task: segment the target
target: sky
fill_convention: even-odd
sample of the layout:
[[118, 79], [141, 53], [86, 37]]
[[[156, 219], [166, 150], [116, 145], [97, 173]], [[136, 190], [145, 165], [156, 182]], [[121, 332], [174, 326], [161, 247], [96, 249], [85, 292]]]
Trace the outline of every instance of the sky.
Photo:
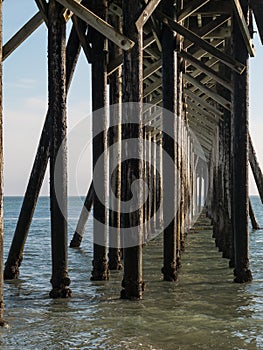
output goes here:
[[[5, 195], [23, 195], [25, 191], [35, 155], [46, 114], [48, 101], [47, 78], [47, 28], [43, 23], [28, 39], [5, 60], [3, 64], [4, 144], [4, 181]], [[256, 49], [256, 57], [250, 59], [250, 131], [259, 162], [263, 167], [263, 96], [262, 92], [263, 70], [263, 47], [260, 42], [258, 35], [255, 35], [254, 41]], [[82, 51], [68, 96], [68, 132], [71, 136], [78, 122], [89, 116], [91, 109], [91, 91], [90, 68]], [[38, 10], [33, 0], [5, 0], [3, 4], [3, 43], [7, 42]], [[69, 195], [86, 194], [91, 180], [91, 155], [89, 147], [80, 155], [77, 170], [72, 168], [74, 152], [69, 148]], [[48, 171], [40, 195], [49, 195]], [[250, 194], [257, 194], [257, 190], [252, 176], [250, 176]], [[74, 144], [73, 136], [69, 138], [69, 146]], [[87, 139], [90, 139], [90, 130], [87, 130]]]

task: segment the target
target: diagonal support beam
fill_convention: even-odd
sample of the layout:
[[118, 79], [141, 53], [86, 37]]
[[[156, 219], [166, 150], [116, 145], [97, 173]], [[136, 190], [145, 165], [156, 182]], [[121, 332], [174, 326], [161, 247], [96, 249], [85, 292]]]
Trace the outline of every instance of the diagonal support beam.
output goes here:
[[184, 6], [184, 8], [179, 12], [178, 17], [178, 22], [179, 22], [183, 21], [194, 13], [199, 9], [209, 2], [211, 0], [192, 0], [191, 2]]
[[44, 20], [41, 12], [39, 11], [8, 41], [3, 47], [3, 55], [2, 59], [3, 61], [16, 49], [41, 25], [42, 24]]
[[199, 104], [204, 107], [207, 111], [209, 111], [215, 115], [220, 118], [222, 118], [223, 114], [222, 112], [217, 109], [217, 108], [206, 101], [194, 93], [190, 90], [186, 88], [184, 90], [185, 94], [191, 98], [194, 101], [198, 104]]
[[61, 4], [67, 8], [84, 21], [95, 29], [100, 33], [113, 42], [122, 49], [126, 51], [130, 49], [134, 46], [134, 42], [122, 34], [101, 18], [91, 11], [85, 7], [74, 0], [56, 0]]
[[187, 52], [183, 50], [177, 53], [181, 56], [181, 57], [199, 70], [203, 72], [210, 77], [220, 84], [228, 90], [232, 92], [233, 88], [231, 82], [226, 80], [217, 72], [206, 64], [202, 62], [203, 61], [197, 59]]
[[185, 73], [187, 74], [183, 74], [184, 79], [186, 80], [194, 86], [195, 86], [198, 88], [208, 96], [218, 103], [226, 109], [230, 111], [231, 111], [231, 102], [227, 100], [223, 97], [206, 86], [198, 81], [198, 80], [194, 78], [189, 74]]
[[240, 74], [242, 74], [245, 69], [245, 66], [230, 56], [221, 51], [213, 46], [211, 44], [204, 40], [193, 32], [176, 22], [172, 19], [165, 15], [161, 13], [157, 14], [162, 21], [162, 22], [166, 24], [173, 30], [184, 37], [188, 39], [207, 52], [213, 56], [217, 57], [219, 60], [232, 69]]
[[255, 50], [252, 38], [251, 38], [249, 29], [241, 6], [239, 0], [232, 0], [234, 7], [234, 11], [236, 15], [239, 26], [247, 49], [251, 57], [254, 57], [255, 55]]
[[249, 137], [249, 161], [253, 175], [254, 175], [255, 182], [261, 199], [262, 204], [263, 202], [263, 176], [258, 162], [257, 159], [255, 150], [253, 146], [252, 140], [250, 134]]
[[136, 22], [136, 26], [138, 30], [142, 29], [145, 24], [151, 16], [161, 1], [162, 0], [150, 0], [144, 9], [139, 17]]

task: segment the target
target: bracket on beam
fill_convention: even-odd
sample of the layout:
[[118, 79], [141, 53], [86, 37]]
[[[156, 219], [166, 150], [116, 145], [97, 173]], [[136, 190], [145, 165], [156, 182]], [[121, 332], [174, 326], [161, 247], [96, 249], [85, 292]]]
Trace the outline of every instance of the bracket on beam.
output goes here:
[[245, 18], [243, 12], [242, 8], [240, 4], [239, 0], [232, 0], [232, 1], [234, 5], [234, 9], [237, 19], [246, 47], [251, 57], [254, 57], [255, 55], [255, 50], [252, 38], [251, 38], [249, 29]]
[[134, 46], [134, 42], [122, 34], [109, 24], [91, 11], [85, 7], [74, 0], [55, 0], [71, 11], [76, 15], [87, 23], [107, 38], [116, 44], [117, 46], [126, 51], [130, 50]]

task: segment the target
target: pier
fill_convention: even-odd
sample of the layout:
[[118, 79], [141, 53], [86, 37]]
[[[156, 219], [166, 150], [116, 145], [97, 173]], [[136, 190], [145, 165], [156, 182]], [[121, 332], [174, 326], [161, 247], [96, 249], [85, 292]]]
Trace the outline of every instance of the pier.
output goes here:
[[[91, 275], [87, 276], [93, 281], [108, 281], [113, 270], [121, 270], [120, 299], [141, 300], [144, 294], [143, 253], [152, 240], [161, 237], [162, 259], [160, 270], [164, 281], [175, 282], [180, 278], [180, 268], [183, 263], [182, 255], [187, 246], [187, 235], [206, 231], [212, 235], [223, 258], [227, 258], [233, 271], [233, 280], [239, 284], [253, 281], [249, 263], [249, 216], [255, 230], [258, 226], [249, 198], [248, 183], [248, 172], [251, 168], [263, 204], [263, 177], [249, 131], [249, 58], [256, 56], [252, 38], [256, 30], [263, 44], [263, 0], [257, 0], [135, 0], [131, 1], [107, 0], [35, 0], [37, 12], [8, 42], [2, 44], [2, 29], [0, 33], [1, 58], [0, 81], [2, 77], [2, 63], [41, 25], [47, 27], [48, 41], [48, 109], [11, 245], [6, 262], [3, 262], [3, 158], [2, 135], [3, 112], [0, 110], [0, 323], [4, 320], [3, 282], [18, 277], [27, 238], [44, 177], [49, 165], [52, 262], [50, 298], [69, 298], [72, 294], [68, 269], [68, 249], [76, 249], [81, 246], [87, 220], [93, 220], [93, 258]], [[93, 179], [87, 179], [89, 187], [75, 232], [68, 232], [67, 218], [67, 97], [81, 49], [84, 51], [87, 62], [91, 67], [92, 107], [92, 155]], [[69, 244], [68, 235], [73, 235]]]

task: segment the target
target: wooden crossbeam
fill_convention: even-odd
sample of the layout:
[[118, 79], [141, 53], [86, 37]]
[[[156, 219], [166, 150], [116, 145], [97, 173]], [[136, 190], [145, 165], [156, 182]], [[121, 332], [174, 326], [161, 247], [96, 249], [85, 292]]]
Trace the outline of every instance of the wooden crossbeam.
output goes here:
[[151, 16], [159, 4], [161, 0], [150, 0], [147, 4], [145, 8], [143, 10], [136, 22], [136, 26], [138, 29], [138, 30], [142, 29], [145, 24]]
[[88, 9], [74, 0], [55, 0], [71, 11], [76, 15], [83, 20], [89, 25], [91, 26], [107, 38], [116, 44], [117, 46], [126, 51], [131, 49], [134, 45], [134, 42], [118, 31], [104, 20]]
[[192, 0], [191, 2], [185, 5], [183, 9], [179, 12], [177, 21], [180, 22], [184, 20], [206, 4], [211, 0]]
[[230, 56], [221, 51], [213, 46], [211, 44], [204, 40], [193, 32], [176, 22], [171, 18], [163, 14], [158, 13], [159, 16], [163, 23], [167, 24], [170, 28], [184, 37], [188, 39], [203, 49], [207, 52], [216, 57], [222, 62], [229, 67], [235, 71], [241, 74], [242, 74], [245, 69], [245, 66]]
[[234, 7], [234, 11], [236, 15], [237, 19], [243, 38], [244, 42], [249, 53], [251, 57], [254, 57], [255, 55], [255, 50], [254, 46], [247, 23], [246, 19], [245, 19], [243, 11], [241, 6], [239, 0], [232, 0]]
[[17, 48], [42, 24], [44, 20], [42, 16], [42, 13], [39, 11], [8, 41], [3, 47], [3, 55], [2, 59], [3, 61]]
[[160, 79], [156, 80], [153, 84], [151, 84], [147, 87], [144, 89], [144, 95], [143, 93], [144, 98], [146, 97], [162, 86], [162, 80]]
[[162, 67], [162, 61], [160, 58], [159, 60], [153, 63], [150, 67], [145, 69], [144, 72], [143, 77], [144, 81], [146, 79], [157, 71]]
[[217, 108], [206, 101], [194, 93], [190, 90], [186, 88], [184, 88], [184, 90], [185, 94], [191, 98], [194, 101], [198, 104], [202, 105], [206, 110], [211, 112], [213, 114], [220, 118], [223, 116], [223, 113], [217, 109]]
[[[212, 20], [207, 24], [206, 25], [199, 28], [195, 31], [194, 30], [195, 34], [202, 38], [204, 38], [211, 34], [212, 33], [217, 29], [227, 22], [230, 17], [230, 15], [224, 15], [216, 17], [216, 19]], [[191, 41], [185, 38], [184, 44], [184, 48], [187, 49], [188, 49], [195, 44]]]
[[214, 79], [217, 82], [227, 89], [232, 92], [233, 88], [231, 82], [226, 80], [220, 76], [220, 74], [206, 64], [204, 63], [200, 60], [198, 60], [186, 51], [182, 50], [183, 51], [178, 52], [179, 56], [180, 56], [190, 63], [199, 70], [203, 72], [207, 75]]
[[[189, 108], [196, 113], [202, 117], [205, 122], [211, 125], [211, 127], [215, 127], [213, 126], [218, 125], [218, 119], [217, 119], [214, 117], [208, 112], [201, 107], [199, 106], [191, 100], [189, 99], [188, 98], [187, 103], [188, 107]], [[188, 111], [189, 109], [187, 109], [187, 110]]]
[[231, 111], [231, 102], [226, 99], [203, 84], [198, 81], [197, 79], [193, 78], [190, 74], [186, 73], [184, 73], [183, 76], [185, 80], [186, 80], [190, 83], [195, 86], [203, 92], [208, 96], [218, 103], [226, 109], [230, 111]]

